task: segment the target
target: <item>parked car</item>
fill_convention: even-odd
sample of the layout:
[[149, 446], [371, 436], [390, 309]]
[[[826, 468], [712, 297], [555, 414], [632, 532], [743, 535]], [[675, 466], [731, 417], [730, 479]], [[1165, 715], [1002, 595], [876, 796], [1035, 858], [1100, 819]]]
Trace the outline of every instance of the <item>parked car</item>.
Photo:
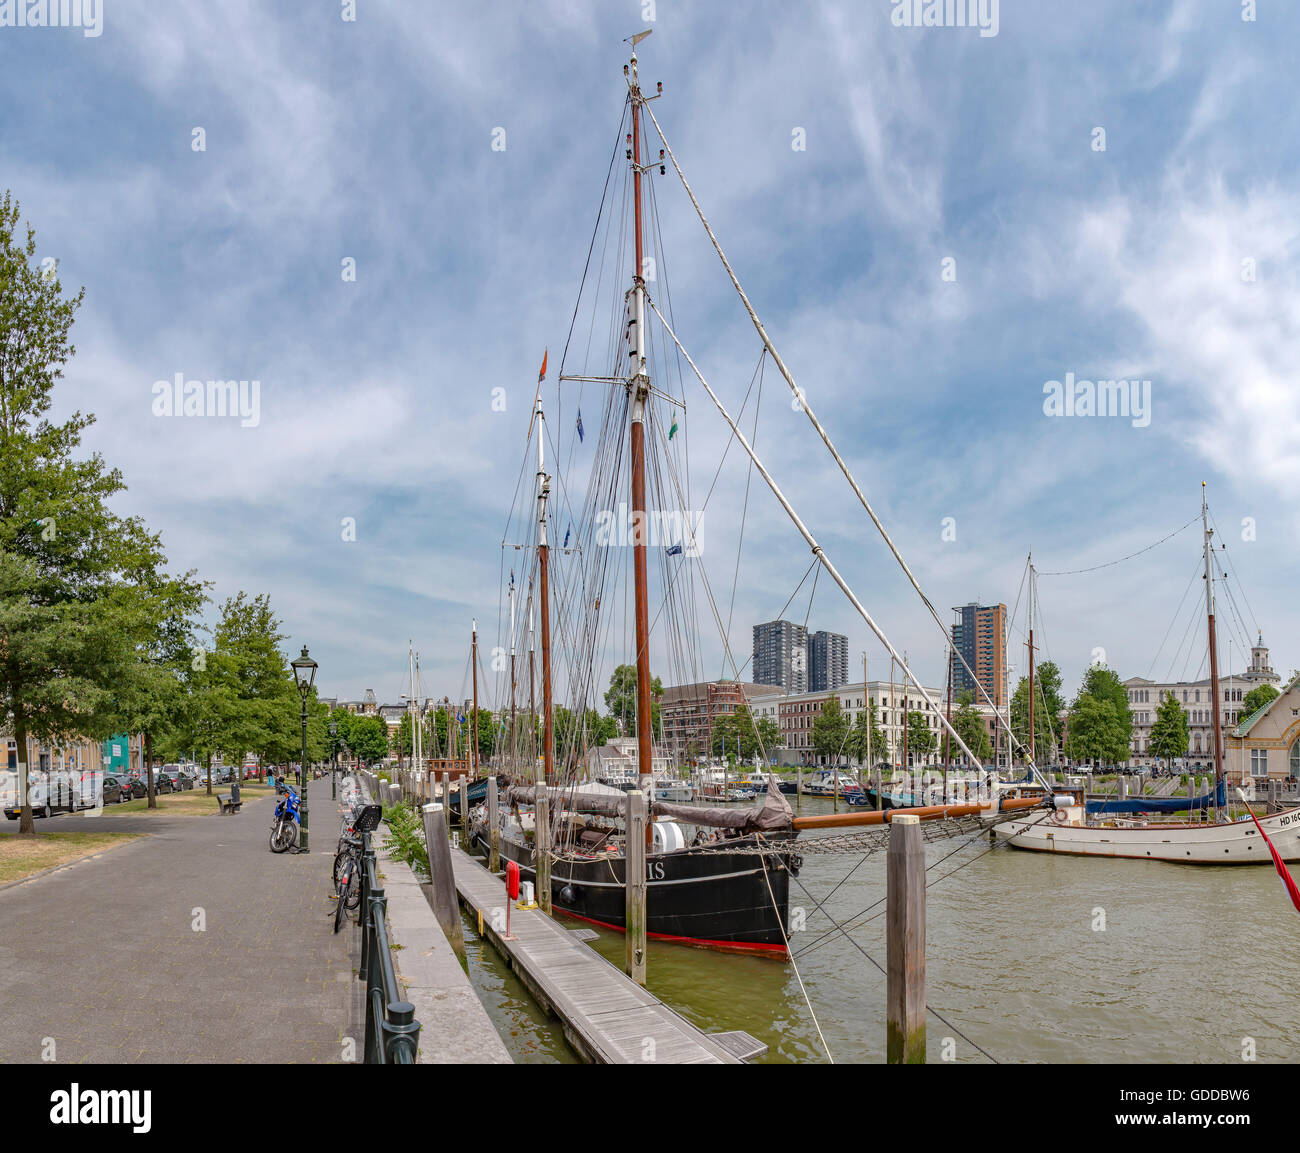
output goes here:
[[105, 805], [119, 803], [124, 799], [122, 786], [118, 779], [112, 776], [106, 776], [102, 777], [100, 800]]
[[130, 790], [132, 799], [138, 799], [146, 797], [148, 792], [146, 783], [137, 772], [133, 772], [126, 778], [126, 782]]
[[[29, 777], [28, 800], [34, 815], [48, 817], [61, 810], [73, 811], [76, 805], [75, 792], [70, 775], [65, 772], [44, 772], [36, 771]], [[5, 816], [12, 820], [20, 816], [21, 808], [15, 795], [12, 804], [5, 808]]]
[[154, 773], [154, 784], [155, 794], [171, 793], [175, 791], [172, 778], [165, 772], [160, 769], [156, 769]]

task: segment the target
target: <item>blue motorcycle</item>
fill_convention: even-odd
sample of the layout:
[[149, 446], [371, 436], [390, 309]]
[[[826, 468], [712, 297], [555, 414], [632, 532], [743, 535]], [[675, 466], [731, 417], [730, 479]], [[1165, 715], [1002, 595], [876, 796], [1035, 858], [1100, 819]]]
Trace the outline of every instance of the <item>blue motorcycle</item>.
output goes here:
[[272, 852], [281, 853], [290, 849], [296, 844], [301, 820], [301, 803], [298, 795], [292, 788], [285, 786], [277, 786], [277, 793], [281, 794], [275, 810], [270, 838], [270, 847]]

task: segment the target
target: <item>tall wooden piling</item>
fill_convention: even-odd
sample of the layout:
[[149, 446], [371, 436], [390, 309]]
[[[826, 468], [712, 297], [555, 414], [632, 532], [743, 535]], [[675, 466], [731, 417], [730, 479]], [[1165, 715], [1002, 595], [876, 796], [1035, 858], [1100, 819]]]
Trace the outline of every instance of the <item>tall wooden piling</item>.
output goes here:
[[432, 903], [435, 914], [449, 942], [464, 963], [466, 953], [449, 843], [445, 807], [431, 803], [423, 808], [423, 820], [432, 887]]
[[498, 785], [495, 775], [488, 780], [487, 807], [489, 834], [489, 870], [494, 874], [499, 871], [499, 822], [498, 799]]
[[892, 819], [887, 862], [887, 1063], [926, 1063], [925, 939], [926, 935], [925, 851], [918, 818], [912, 815], [897, 815]]
[[468, 831], [469, 799], [469, 780], [467, 775], [460, 777], [459, 822], [462, 833], [462, 842], [467, 851], [469, 851]]
[[534, 810], [535, 820], [534, 843], [536, 861], [535, 866], [536, 901], [543, 912], [550, 916], [552, 912], [551, 883], [551, 837], [548, 788], [545, 782], [539, 781], [536, 786]]
[[626, 801], [627, 825], [625, 868], [625, 970], [629, 977], [641, 985], [646, 984], [646, 901], [647, 897], [646, 842], [647, 809], [645, 795], [638, 789], [628, 793]]

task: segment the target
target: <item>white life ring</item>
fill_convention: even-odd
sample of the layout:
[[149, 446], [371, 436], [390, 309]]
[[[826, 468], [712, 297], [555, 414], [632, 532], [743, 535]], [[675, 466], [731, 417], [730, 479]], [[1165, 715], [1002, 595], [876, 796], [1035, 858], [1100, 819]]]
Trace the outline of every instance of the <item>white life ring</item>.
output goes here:
[[1064, 825], [1069, 823], [1070, 819], [1068, 813], [1061, 809], [1055, 809], [1052, 814], [1053, 821], [1059, 825]]

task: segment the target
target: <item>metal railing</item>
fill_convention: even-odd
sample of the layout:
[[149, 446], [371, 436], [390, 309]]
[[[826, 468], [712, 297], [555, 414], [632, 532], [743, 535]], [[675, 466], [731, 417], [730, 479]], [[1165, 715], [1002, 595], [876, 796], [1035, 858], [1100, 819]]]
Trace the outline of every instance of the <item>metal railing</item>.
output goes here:
[[404, 990], [398, 982], [392, 959], [386, 921], [386, 896], [377, 876], [377, 864], [370, 833], [365, 832], [363, 838], [361, 913], [362, 919], [362, 949], [358, 977], [366, 982], [366, 1008], [364, 1050], [364, 1062], [368, 1064], [416, 1064], [420, 1029], [413, 1005], [404, 999]]

